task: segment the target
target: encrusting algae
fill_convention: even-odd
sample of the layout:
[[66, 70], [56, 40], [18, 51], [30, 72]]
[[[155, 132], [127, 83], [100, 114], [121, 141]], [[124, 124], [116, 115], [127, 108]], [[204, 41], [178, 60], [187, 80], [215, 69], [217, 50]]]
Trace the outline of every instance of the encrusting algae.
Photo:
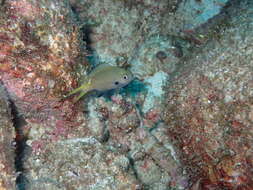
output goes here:
[[94, 90], [102, 92], [108, 90], [120, 88], [125, 86], [133, 80], [133, 74], [128, 70], [116, 66], [112, 66], [107, 64], [102, 64], [98, 66], [97, 66], [86, 78], [81, 86], [75, 89], [65, 96], [68, 97], [79, 92], [80, 92], [79, 96], [75, 99], [75, 103], [76, 102], [83, 96], [87, 93]]

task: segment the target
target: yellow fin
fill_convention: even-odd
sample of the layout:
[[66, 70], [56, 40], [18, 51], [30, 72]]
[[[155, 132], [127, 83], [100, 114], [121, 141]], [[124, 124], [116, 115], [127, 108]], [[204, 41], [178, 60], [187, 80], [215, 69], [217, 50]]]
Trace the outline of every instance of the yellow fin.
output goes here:
[[81, 97], [85, 95], [88, 91], [82, 91], [77, 98], [74, 99], [74, 103], [78, 102]]
[[79, 87], [75, 89], [66, 95], [65, 98], [66, 98], [81, 91], [80, 95], [73, 101], [76, 102], [83, 96], [88, 92], [90, 91], [91, 81], [89, 80], [88, 82], [83, 84]]

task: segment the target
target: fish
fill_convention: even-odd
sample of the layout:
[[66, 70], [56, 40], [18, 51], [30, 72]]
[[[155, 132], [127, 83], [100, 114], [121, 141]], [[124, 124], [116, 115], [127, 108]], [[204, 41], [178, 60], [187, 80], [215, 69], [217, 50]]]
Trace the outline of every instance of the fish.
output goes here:
[[121, 88], [125, 86], [131, 82], [134, 78], [132, 72], [126, 69], [117, 66], [113, 66], [108, 64], [101, 64], [92, 70], [84, 80], [84, 81], [80, 86], [69, 93], [65, 96], [65, 98], [77, 93], [80, 92], [79, 96], [73, 101], [75, 102], [79, 101], [84, 95], [86, 95], [88, 92], [93, 91], [104, 92], [109, 90]]

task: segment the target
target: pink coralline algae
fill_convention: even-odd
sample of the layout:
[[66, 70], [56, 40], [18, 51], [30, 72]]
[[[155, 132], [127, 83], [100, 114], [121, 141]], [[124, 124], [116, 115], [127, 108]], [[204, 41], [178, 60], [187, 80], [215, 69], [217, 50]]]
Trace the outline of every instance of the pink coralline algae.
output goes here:
[[180, 160], [185, 167], [192, 184], [191, 190], [212, 189], [250, 190], [253, 188], [252, 157], [253, 130], [252, 119], [253, 97], [252, 88], [253, 90], [252, 47], [252, 27], [246, 29], [242, 23], [249, 23], [251, 18], [246, 10], [243, 16], [235, 16], [231, 23], [237, 27], [227, 29], [223, 37], [216, 41], [215, 39], [202, 49], [201, 54], [197, 54], [193, 59], [189, 60], [190, 64], [184, 66], [179, 74], [174, 79], [167, 92], [167, 103], [165, 107], [164, 119], [167, 125], [167, 133], [177, 148], [177, 152]]
[[[252, 75], [253, 45], [252, 11], [243, 5], [221, 5], [226, 12], [227, 23], [212, 30], [212, 25], [202, 26], [203, 20], [189, 28], [187, 21], [194, 22], [196, 14], [205, 15], [195, 11], [190, 19], [185, 17], [193, 12], [192, 8], [187, 9], [190, 1], [175, 0], [125, 1], [109, 0], [105, 1], [77, 0], [64, 1], [58, 0], [1, 0], [0, 15], [0, 80], [7, 92], [8, 100], [1, 99], [0, 106], [0, 147], [3, 152], [0, 156], [0, 189], [14, 189], [13, 166], [14, 157], [19, 158], [23, 168], [16, 168], [20, 182], [17, 186], [25, 184], [25, 189], [76, 189], [135, 190], [147, 189], [160, 190], [173, 189], [196, 190], [251, 190], [253, 186], [253, 151], [252, 147], [253, 131], [253, 80]], [[91, 92], [84, 100], [74, 104], [72, 96], [64, 99], [64, 95], [73, 90], [86, 75], [89, 66], [86, 60], [85, 40], [87, 40], [87, 49], [92, 49], [88, 58], [95, 67], [102, 62], [127, 66], [137, 78], [125, 89], [95, 97]], [[25, 144], [22, 151], [14, 155], [10, 143], [14, 135], [8, 111], [8, 101], [11, 102], [14, 111], [13, 116], [24, 117], [25, 123], [17, 134], [15, 140]], [[193, 2], [204, 6], [205, 2]], [[240, 8], [237, 14], [232, 11]], [[17, 130], [19, 124], [13, 123]], [[211, 24], [217, 24], [214, 19]]]
[[[150, 110], [144, 117], [138, 108], [128, 98], [124, 99], [122, 95], [112, 95], [112, 101], [107, 101], [102, 97], [93, 99], [88, 106], [90, 107], [90, 120], [87, 127], [93, 132], [94, 136], [111, 149], [119, 152], [124, 155], [127, 154], [132, 163], [133, 167], [138, 179], [145, 185], [148, 187], [157, 188], [166, 188], [170, 186], [170, 183], [173, 183], [173, 187], [178, 188], [188, 186], [181, 181], [187, 181], [180, 170], [177, 170], [180, 166], [171, 155], [169, 150], [162, 144], [167, 142], [161, 142], [156, 138], [157, 134], [152, 134], [148, 131], [155, 127], [160, 122], [159, 110]], [[167, 176], [171, 176], [171, 170], [175, 170], [173, 179], [172, 180]]]
[[71, 17], [71, 10], [63, 1], [51, 1], [53, 2], [41, 1], [36, 3], [23, 0], [8, 1], [6, 0], [1, 8], [0, 21], [1, 25], [0, 30], [0, 78], [17, 108], [19, 113], [23, 114], [28, 123], [35, 122], [47, 125], [51, 125], [58, 120], [65, 121], [66, 126], [73, 125], [69, 122], [75, 114], [71, 100], [67, 101], [61, 101], [62, 96], [72, 88], [77, 86], [77, 80], [78, 76], [73, 72], [75, 69], [87, 66], [86, 62], [80, 58], [84, 56], [84, 51], [82, 51], [81, 36], [73, 17]]

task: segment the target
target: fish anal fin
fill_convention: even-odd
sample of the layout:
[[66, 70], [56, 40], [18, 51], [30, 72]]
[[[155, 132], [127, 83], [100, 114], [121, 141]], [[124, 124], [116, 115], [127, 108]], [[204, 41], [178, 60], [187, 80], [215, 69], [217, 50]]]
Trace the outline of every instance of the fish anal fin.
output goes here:
[[65, 98], [77, 93], [81, 91], [81, 95], [82, 93], [83, 95], [89, 91], [91, 86], [91, 80], [89, 80], [84, 83], [79, 87], [73, 90], [65, 96]]
[[74, 99], [74, 103], [78, 102], [87, 92], [88, 91], [82, 91], [77, 98]]

